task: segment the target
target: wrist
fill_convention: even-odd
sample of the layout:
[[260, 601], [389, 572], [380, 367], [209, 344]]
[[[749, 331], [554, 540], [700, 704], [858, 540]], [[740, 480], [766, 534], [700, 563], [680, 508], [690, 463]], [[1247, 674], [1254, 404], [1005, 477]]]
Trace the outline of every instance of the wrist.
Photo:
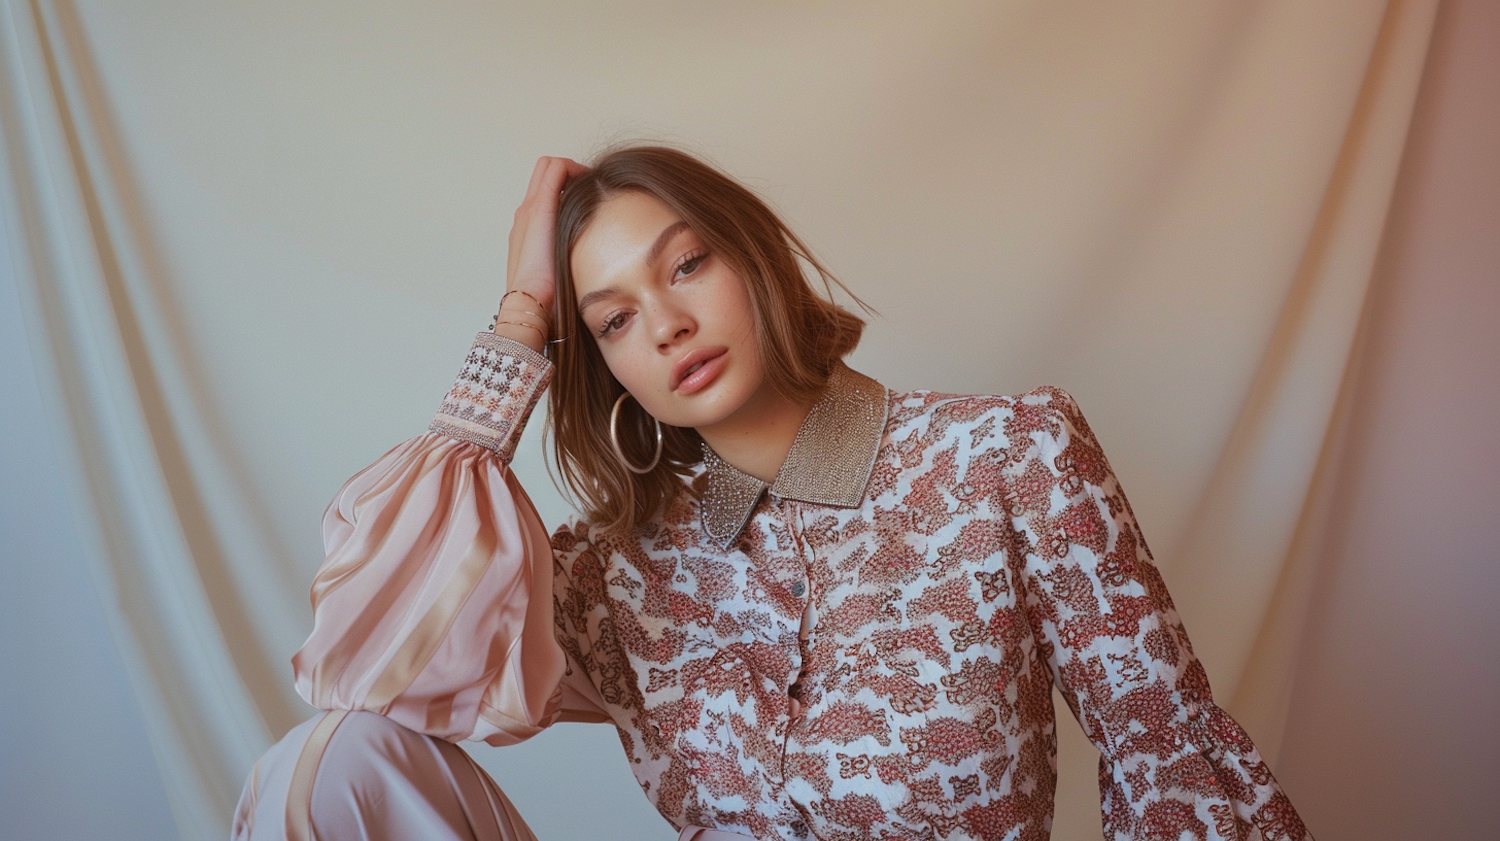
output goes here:
[[541, 320], [545, 322], [550, 322], [550, 308], [548, 303], [543, 301], [541, 297], [526, 290], [520, 289], [511, 289], [501, 296], [498, 310], [505, 315], [527, 315]]
[[514, 288], [502, 295], [497, 313], [490, 326], [491, 332], [520, 343], [543, 355], [550, 335], [550, 314], [545, 303], [536, 295], [524, 289]]
[[507, 319], [502, 317], [491, 327], [491, 332], [496, 335], [519, 343], [544, 356], [547, 342], [548, 334], [544, 327], [537, 325]]

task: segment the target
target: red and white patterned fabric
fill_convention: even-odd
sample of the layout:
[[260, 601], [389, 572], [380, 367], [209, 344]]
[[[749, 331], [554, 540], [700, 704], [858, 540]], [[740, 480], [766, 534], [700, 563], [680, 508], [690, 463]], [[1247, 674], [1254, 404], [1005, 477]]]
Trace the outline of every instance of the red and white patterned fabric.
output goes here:
[[[489, 558], [460, 599], [441, 599], [387, 628], [370, 616], [370, 584], [340, 607], [341, 583], [365, 575], [389, 604], [411, 604], [420, 590], [451, 592], [434, 562], [343, 563], [314, 586], [318, 625], [298, 661], [299, 688], [313, 704], [384, 711], [412, 728], [449, 737], [513, 742], [560, 718], [610, 720], [616, 725], [632, 770], [649, 798], [675, 827], [705, 826], [765, 839], [1046, 839], [1055, 783], [1054, 681], [1096, 747], [1107, 839], [1299, 839], [1311, 838], [1244, 731], [1218, 708], [1122, 490], [1074, 400], [1054, 387], [1006, 397], [892, 391], [840, 365], [770, 487], [707, 453], [668, 510], [630, 534], [609, 533], [579, 520], [560, 527], [551, 538], [553, 616], [543, 615], [535, 539], [492, 540], [477, 553], [471, 533], [447, 530], [472, 507], [503, 521], [496, 533], [532, 531], [535, 514], [505, 467], [528, 413], [552, 375], [548, 362], [518, 344], [483, 333], [431, 429], [351, 480], [331, 507], [367, 513], [348, 524], [325, 569], [361, 529], [390, 528], [394, 510], [413, 506], [401, 477], [443, 470], [431, 462], [464, 460], [491, 480], [469, 482], [482, 497], [404, 513], [424, 526], [410, 539], [449, 543], [449, 554]], [[564, 661], [534, 654], [541, 621], [554, 622]], [[421, 663], [405, 662], [396, 693], [383, 669], [413, 647], [425, 646]], [[496, 470], [513, 492], [495, 503]], [[377, 704], [360, 687], [386, 685]], [[494, 614], [522, 617], [497, 631]], [[484, 663], [454, 665], [463, 653]]]

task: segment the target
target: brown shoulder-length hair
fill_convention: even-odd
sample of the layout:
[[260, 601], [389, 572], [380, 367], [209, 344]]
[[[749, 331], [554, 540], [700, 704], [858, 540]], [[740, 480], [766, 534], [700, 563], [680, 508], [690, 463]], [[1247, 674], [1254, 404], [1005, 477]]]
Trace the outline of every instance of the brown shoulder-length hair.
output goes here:
[[[837, 285], [868, 313], [873, 312], [819, 263], [805, 245], [759, 197], [727, 175], [684, 152], [660, 146], [628, 146], [611, 149], [593, 161], [589, 171], [566, 182], [556, 225], [554, 334], [563, 339], [552, 346], [555, 371], [549, 398], [549, 430], [553, 436], [553, 459], [565, 485], [588, 518], [610, 529], [629, 529], [643, 523], [669, 503], [684, 486], [680, 478], [702, 460], [701, 439], [694, 429], [662, 425], [663, 447], [660, 462], [649, 473], [635, 474], [621, 465], [610, 440], [610, 417], [614, 402], [624, 389], [607, 367], [594, 336], [579, 314], [570, 258], [575, 245], [603, 202], [623, 192], [641, 192], [661, 200], [691, 227], [709, 251], [727, 263], [747, 285], [764, 373], [780, 393], [797, 403], [809, 403], [820, 393], [834, 364], [857, 346], [865, 322], [832, 302], [832, 285]], [[633, 400], [624, 402], [618, 427], [622, 447], [633, 465], [649, 464], [655, 449], [655, 423]], [[826, 297], [818, 294], [802, 269], [804, 263], [820, 277]]]

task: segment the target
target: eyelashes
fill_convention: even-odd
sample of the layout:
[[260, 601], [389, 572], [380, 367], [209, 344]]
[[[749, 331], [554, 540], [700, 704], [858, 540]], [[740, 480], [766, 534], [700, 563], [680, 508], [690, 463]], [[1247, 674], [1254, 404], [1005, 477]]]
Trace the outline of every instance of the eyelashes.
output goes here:
[[596, 337], [601, 338], [612, 332], [619, 329], [624, 326], [624, 322], [628, 315], [626, 311], [619, 311], [607, 318], [600, 329], [596, 333]]
[[685, 277], [694, 273], [697, 269], [708, 256], [707, 252], [700, 249], [686, 255], [679, 261], [674, 269], [674, 278], [681, 277]]
[[[698, 249], [683, 256], [673, 268], [672, 281], [675, 282], [689, 278], [696, 274], [710, 254], [706, 250]], [[595, 331], [596, 338], [602, 338], [623, 328], [633, 313], [629, 310], [618, 310], [609, 314]]]

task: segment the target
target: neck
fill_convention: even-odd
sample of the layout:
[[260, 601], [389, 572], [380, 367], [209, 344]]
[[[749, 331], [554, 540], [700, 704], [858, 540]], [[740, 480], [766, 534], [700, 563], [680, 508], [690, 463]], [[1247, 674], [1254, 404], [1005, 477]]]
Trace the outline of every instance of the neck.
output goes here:
[[731, 417], [711, 426], [696, 428], [698, 433], [720, 458], [742, 472], [771, 484], [794, 443], [796, 435], [813, 404], [800, 405], [774, 392], [759, 400], [753, 399]]

